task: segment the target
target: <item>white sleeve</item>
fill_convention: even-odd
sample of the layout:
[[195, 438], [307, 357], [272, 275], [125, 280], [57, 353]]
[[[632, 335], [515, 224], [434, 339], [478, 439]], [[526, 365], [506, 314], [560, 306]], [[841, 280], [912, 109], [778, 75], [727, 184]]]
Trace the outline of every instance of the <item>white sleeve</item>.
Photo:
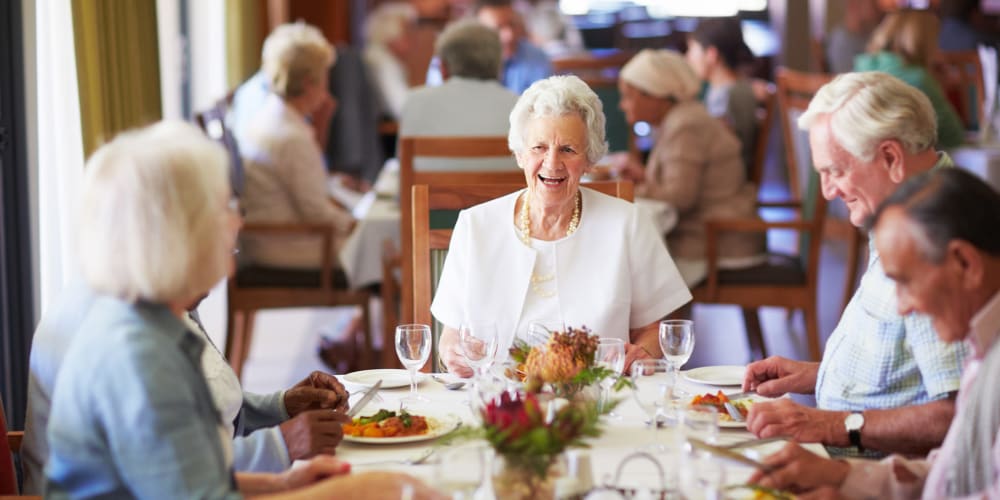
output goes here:
[[631, 222], [629, 249], [629, 267], [631, 275], [632, 297], [629, 326], [630, 329], [642, 327], [661, 319], [691, 300], [692, 296], [685, 284], [665, 245], [663, 238], [658, 234], [651, 219], [643, 216], [633, 207]]
[[468, 281], [469, 263], [468, 257], [472, 241], [471, 234], [473, 229], [470, 225], [466, 212], [461, 211], [453, 232], [444, 266], [431, 307], [432, 315], [444, 325], [454, 328], [458, 328], [463, 320], [464, 290]]

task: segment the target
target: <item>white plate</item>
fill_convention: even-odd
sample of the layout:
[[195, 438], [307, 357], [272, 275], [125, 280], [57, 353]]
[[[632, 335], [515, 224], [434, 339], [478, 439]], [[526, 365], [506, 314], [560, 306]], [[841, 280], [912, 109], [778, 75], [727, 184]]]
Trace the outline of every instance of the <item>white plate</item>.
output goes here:
[[686, 379], [692, 382], [710, 385], [723, 386], [738, 386], [742, 384], [746, 367], [738, 365], [722, 365], [720, 366], [709, 366], [692, 369], [687, 371], [683, 374]]
[[[725, 411], [720, 411], [719, 413], [718, 428], [746, 428], [746, 422], [739, 422], [731, 420], [731, 419]], [[755, 402], [770, 401], [774, 399], [756, 395], [752, 395], [745, 398], [742, 398], [737, 401], [750, 401]]]
[[[345, 385], [350, 385], [358, 387], [372, 387], [378, 380], [382, 380], [382, 389], [386, 389], [404, 387], [408, 387], [410, 383], [410, 376], [408, 371], [403, 369], [373, 369], [369, 370], [364, 370], [341, 375], [340, 378]], [[416, 376], [416, 380], [418, 385], [426, 379], [426, 374], [418, 372]]]
[[[400, 437], [386, 437], [382, 438], [366, 437], [359, 437], [344, 435], [343, 440], [349, 442], [371, 444], [397, 444], [415, 442], [435, 439], [449, 433], [457, 428], [461, 423], [461, 418], [456, 415], [451, 413], [431, 414], [427, 412], [414, 412], [414, 414], [426, 416], [428, 422], [429, 430], [426, 434]], [[378, 412], [379, 409], [362, 410], [362, 416], [370, 416]]]

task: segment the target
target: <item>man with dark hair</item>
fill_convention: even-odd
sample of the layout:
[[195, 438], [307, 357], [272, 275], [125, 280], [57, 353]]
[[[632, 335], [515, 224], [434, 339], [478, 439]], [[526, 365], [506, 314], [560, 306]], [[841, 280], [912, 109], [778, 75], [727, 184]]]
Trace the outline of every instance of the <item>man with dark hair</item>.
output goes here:
[[964, 367], [955, 416], [942, 446], [925, 459], [913, 460], [894, 455], [880, 462], [862, 461], [837, 461], [820, 458], [792, 443], [764, 461], [776, 468], [769, 474], [760, 473], [751, 480], [763, 485], [805, 491], [820, 488], [850, 498], [917, 498], [922, 498], [995, 497], [1000, 493], [1000, 396], [994, 385], [1000, 377], [1000, 267], [1000, 195], [976, 177], [958, 169], [943, 169], [923, 174], [908, 181], [879, 207], [870, 223], [886, 274], [897, 283], [896, 290], [900, 315], [916, 311], [931, 316], [937, 335], [945, 342], [965, 342], [972, 353]]
[[499, 35], [502, 47], [503, 68], [501, 82], [511, 91], [520, 94], [535, 81], [546, 78], [552, 74], [551, 62], [545, 52], [528, 41], [526, 35], [522, 20], [513, 6], [512, 0], [477, 0], [474, 9], [474, 15], [481, 23], [496, 31]]
[[[473, 19], [464, 19], [451, 24], [438, 36], [435, 50], [445, 82], [441, 86], [420, 88], [412, 92], [404, 104], [400, 121], [400, 136], [507, 136], [510, 115], [518, 96], [501, 85], [498, 80], [501, 64], [501, 44], [497, 33]], [[460, 159], [420, 157], [413, 159], [416, 170], [495, 170], [510, 169], [516, 165], [509, 154], [500, 158]]]

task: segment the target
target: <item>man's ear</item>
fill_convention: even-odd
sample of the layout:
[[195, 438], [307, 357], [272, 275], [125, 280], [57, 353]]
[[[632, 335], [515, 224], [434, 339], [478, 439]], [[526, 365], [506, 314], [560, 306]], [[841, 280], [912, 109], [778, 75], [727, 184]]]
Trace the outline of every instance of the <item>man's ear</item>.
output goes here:
[[981, 285], [985, 271], [981, 254], [973, 245], [963, 240], [953, 240], [948, 243], [947, 250], [947, 257], [954, 267], [961, 275], [962, 286], [966, 289], [972, 290], [977, 288]]
[[904, 150], [902, 145], [899, 141], [890, 139], [882, 141], [877, 148], [877, 156], [883, 163], [892, 181], [897, 184], [902, 183], [905, 178], [904, 157]]

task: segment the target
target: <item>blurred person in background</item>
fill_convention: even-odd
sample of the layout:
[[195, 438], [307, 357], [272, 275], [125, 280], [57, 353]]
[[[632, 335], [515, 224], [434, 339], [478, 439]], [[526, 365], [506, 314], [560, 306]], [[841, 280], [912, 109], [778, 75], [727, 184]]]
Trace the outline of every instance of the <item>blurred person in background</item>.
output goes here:
[[[701, 83], [683, 56], [673, 51], [645, 49], [635, 56], [623, 67], [619, 77], [620, 105], [630, 126], [642, 120], [654, 126], [656, 140], [645, 167], [627, 155], [623, 155], [624, 162], [614, 167], [622, 177], [636, 183], [635, 196], [664, 201], [678, 211], [677, 225], [666, 236], [667, 247], [689, 288], [702, 281], [707, 273], [706, 246], [706, 221], [715, 218], [756, 218], [757, 189], [748, 179], [742, 159], [739, 139], [719, 120], [711, 116], [697, 97]], [[719, 236], [719, 268], [734, 269], [756, 266], [766, 260], [766, 242], [763, 234], [728, 232]]]
[[392, 2], [379, 5], [366, 19], [364, 28], [366, 45], [362, 56], [369, 73], [378, 91], [382, 112], [387, 118], [398, 120], [410, 89], [406, 63], [414, 42], [417, 17], [417, 11], [411, 4], [404, 2]]
[[688, 37], [688, 47], [686, 58], [697, 76], [708, 85], [703, 101], [709, 114], [722, 120], [735, 134], [741, 142], [741, 153], [744, 164], [749, 171], [754, 161], [758, 121], [756, 114], [757, 100], [751, 83], [741, 72], [741, 67], [752, 61], [754, 56], [743, 40], [742, 28], [738, 18], [709, 18], [701, 20], [696, 28]]
[[829, 70], [833, 75], [853, 71], [855, 57], [865, 52], [870, 38], [873, 31], [881, 19], [882, 13], [875, 0], [847, 0], [844, 6], [843, 17], [840, 23], [830, 28], [825, 40], [825, 54], [829, 66]]
[[522, 18], [515, 9], [512, 0], [477, 0], [473, 10], [475, 17], [482, 23], [498, 32], [501, 41], [503, 62], [501, 80], [505, 87], [519, 95], [533, 83], [552, 74], [551, 61], [544, 51], [530, 42], [527, 38]]
[[937, 119], [937, 146], [942, 149], [949, 149], [960, 145], [964, 139], [964, 127], [955, 109], [947, 99], [940, 85], [930, 71], [931, 62], [936, 50], [940, 25], [938, 19], [932, 12], [924, 10], [899, 10], [886, 15], [871, 37], [866, 54], [859, 55], [855, 60], [854, 71], [881, 71], [896, 77], [917, 88], [927, 96], [933, 106]]
[[526, 20], [526, 24], [528, 35], [532, 43], [543, 50], [552, 59], [585, 55], [586, 51], [580, 31], [567, 16], [562, 13], [557, 2], [544, 0], [533, 5], [529, 3], [525, 4], [520, 10], [522, 18]]

